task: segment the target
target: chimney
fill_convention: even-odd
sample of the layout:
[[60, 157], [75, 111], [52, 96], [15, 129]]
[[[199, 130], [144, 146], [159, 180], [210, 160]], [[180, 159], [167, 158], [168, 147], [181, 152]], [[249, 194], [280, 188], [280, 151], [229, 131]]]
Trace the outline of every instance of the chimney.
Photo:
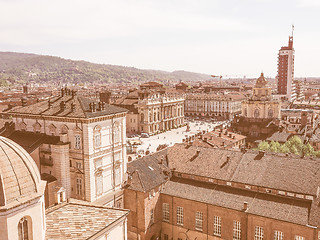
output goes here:
[[63, 111], [65, 110], [65, 102], [63, 101], [61, 101], [60, 106], [60, 110]]
[[96, 112], [96, 104], [97, 103], [93, 102], [92, 107], [93, 112]]
[[220, 138], [222, 136], [220, 131], [219, 136]]
[[52, 104], [51, 100], [49, 98], [48, 103], [48, 108], [51, 108]]
[[24, 85], [26, 86], [23, 86], [23, 92], [24, 94], [28, 94], [28, 86]]
[[195, 160], [199, 155], [200, 154], [200, 150], [197, 150], [196, 153], [190, 160], [191, 161]]
[[230, 133], [229, 132], [229, 137], [232, 138], [232, 134]]
[[100, 101], [98, 104], [98, 111], [100, 111], [104, 110], [104, 103]]
[[21, 98], [21, 102], [22, 106], [23, 107], [27, 106], [27, 100], [25, 98]]
[[75, 103], [71, 103], [71, 111], [73, 112], [75, 109]]
[[243, 211], [247, 211], [248, 207], [248, 202], [244, 201], [243, 206]]
[[65, 91], [62, 87], [61, 92], [61, 96], [63, 97], [65, 93]]

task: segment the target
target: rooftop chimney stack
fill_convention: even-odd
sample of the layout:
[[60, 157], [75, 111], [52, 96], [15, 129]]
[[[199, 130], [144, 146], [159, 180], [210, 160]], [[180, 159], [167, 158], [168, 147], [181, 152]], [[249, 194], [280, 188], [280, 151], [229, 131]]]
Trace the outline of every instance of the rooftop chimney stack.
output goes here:
[[71, 111], [73, 112], [75, 109], [75, 103], [71, 103]]
[[27, 100], [25, 98], [21, 98], [21, 103], [23, 107], [27, 106]]
[[63, 100], [60, 104], [60, 110], [63, 111], [65, 110], [65, 102]]

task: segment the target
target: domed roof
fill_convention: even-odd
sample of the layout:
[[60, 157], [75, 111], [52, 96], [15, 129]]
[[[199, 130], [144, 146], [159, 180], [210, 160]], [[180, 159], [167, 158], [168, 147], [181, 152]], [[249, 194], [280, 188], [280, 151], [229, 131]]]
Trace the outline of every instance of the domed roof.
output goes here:
[[266, 79], [265, 78], [263, 73], [261, 73], [260, 77], [257, 79], [255, 87], [258, 88], [262, 88], [266, 87], [267, 83], [268, 83]]
[[29, 199], [38, 193], [43, 194], [43, 187], [39, 188], [45, 184], [41, 180], [39, 171], [37, 166], [35, 162], [32, 158], [21, 146], [9, 139], [0, 136], [0, 207], [5, 206], [11, 203], [17, 202], [17, 204], [23, 202], [23, 200]]

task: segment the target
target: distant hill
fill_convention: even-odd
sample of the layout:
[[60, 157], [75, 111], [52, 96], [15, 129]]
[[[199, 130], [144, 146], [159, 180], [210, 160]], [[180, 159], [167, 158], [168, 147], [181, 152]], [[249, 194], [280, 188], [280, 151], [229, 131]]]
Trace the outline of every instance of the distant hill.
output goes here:
[[19, 83], [23, 84], [32, 81], [42, 83], [83, 83], [97, 82], [102, 83], [130, 83], [137, 84], [148, 81], [172, 82], [175, 81], [200, 81], [211, 80], [209, 75], [183, 71], [168, 72], [155, 70], [145, 70], [129, 67], [105, 64], [96, 64], [84, 61], [79, 61], [69, 60], [58, 57], [40, 55], [23, 53], [4, 52], [0, 52], [0, 85], [4, 86], [13, 83]]

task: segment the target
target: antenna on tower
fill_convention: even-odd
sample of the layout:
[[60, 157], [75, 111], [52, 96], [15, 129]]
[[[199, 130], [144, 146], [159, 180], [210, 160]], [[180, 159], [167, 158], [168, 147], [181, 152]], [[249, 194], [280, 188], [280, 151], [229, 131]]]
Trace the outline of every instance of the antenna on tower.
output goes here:
[[293, 38], [294, 27], [293, 23], [292, 25], [292, 35], [291, 35]]

